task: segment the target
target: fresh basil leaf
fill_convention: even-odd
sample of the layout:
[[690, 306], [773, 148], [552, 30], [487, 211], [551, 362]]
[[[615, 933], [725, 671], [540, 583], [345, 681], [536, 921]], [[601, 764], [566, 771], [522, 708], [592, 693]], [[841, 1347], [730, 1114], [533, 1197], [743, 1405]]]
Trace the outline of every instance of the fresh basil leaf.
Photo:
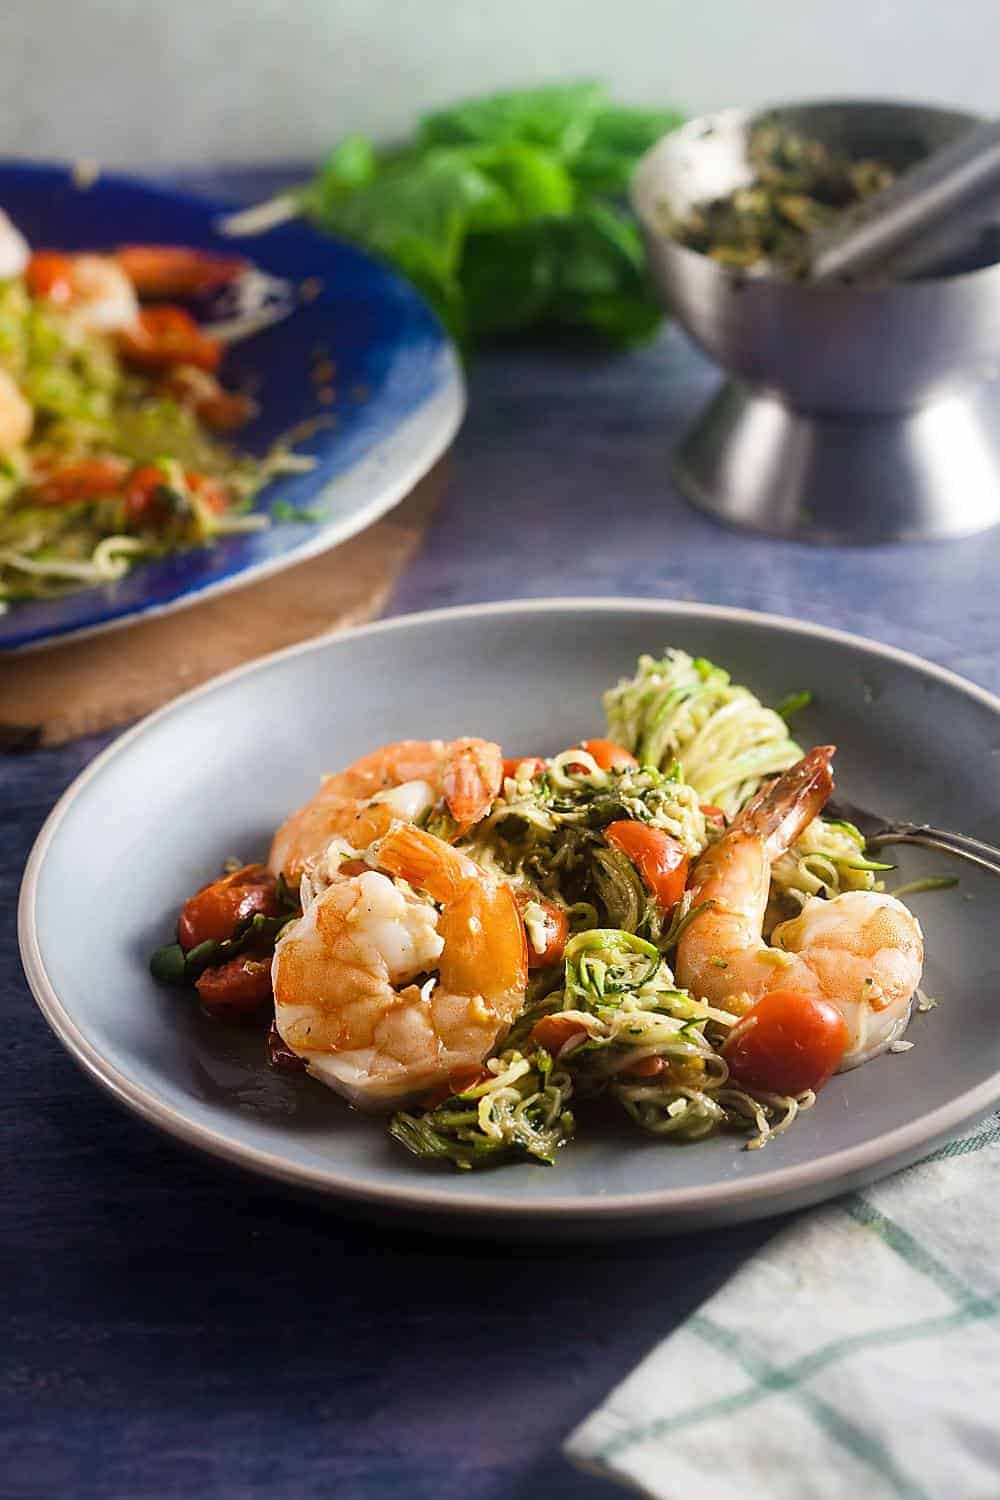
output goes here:
[[320, 169], [325, 192], [332, 197], [354, 191], [371, 183], [376, 177], [378, 170], [378, 160], [375, 146], [369, 138], [359, 135], [351, 135], [341, 140], [328, 155]]
[[512, 143], [497, 147], [487, 147], [471, 150], [467, 157], [506, 195], [508, 212], [504, 223], [495, 217], [492, 224], [484, 223], [481, 214], [470, 215], [470, 230], [492, 227], [501, 228], [542, 218], [567, 216], [574, 208], [575, 190], [572, 177], [557, 155], [541, 148], [521, 143]]
[[597, 115], [586, 140], [573, 161], [573, 173], [578, 182], [592, 192], [624, 197], [635, 165], [639, 158], [663, 136], [681, 124], [683, 117], [675, 111], [612, 106], [604, 107]]
[[556, 248], [547, 224], [541, 223], [498, 233], [469, 236], [460, 275], [460, 284], [464, 301], [468, 335], [474, 340], [518, 332], [542, 321], [554, 295], [557, 279]]
[[593, 80], [566, 85], [548, 85], [525, 90], [502, 91], [483, 98], [465, 101], [423, 117], [418, 138], [424, 144], [504, 144], [515, 142], [546, 147], [569, 160], [581, 150], [606, 99], [604, 88]]
[[610, 103], [599, 84], [588, 82], [499, 93], [427, 115], [414, 140], [394, 149], [376, 150], [363, 136], [342, 139], [301, 195], [302, 207], [324, 228], [353, 240], [390, 261], [421, 290], [460, 344], [545, 327], [576, 328], [620, 344], [650, 335], [660, 324], [661, 314], [646, 271], [642, 244], [634, 223], [617, 206], [637, 156], [678, 120], [672, 111], [618, 108]]

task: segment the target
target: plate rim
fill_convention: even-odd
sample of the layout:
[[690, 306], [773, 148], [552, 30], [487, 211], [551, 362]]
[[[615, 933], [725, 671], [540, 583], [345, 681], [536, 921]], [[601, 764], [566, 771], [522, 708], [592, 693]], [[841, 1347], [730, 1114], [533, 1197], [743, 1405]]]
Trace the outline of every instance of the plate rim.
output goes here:
[[560, 596], [503, 600], [437, 608], [396, 616], [293, 644], [225, 672], [164, 705], [119, 736], [77, 775], [47, 815], [28, 856], [20, 888], [17, 925], [20, 954], [28, 986], [45, 1020], [74, 1061], [117, 1102], [169, 1136], [230, 1165], [334, 1199], [393, 1211], [509, 1221], [513, 1212], [528, 1227], [557, 1219], [594, 1225], [613, 1217], [633, 1220], [723, 1213], [752, 1197], [763, 1218], [787, 1205], [823, 1197], [823, 1186], [902, 1165], [1000, 1100], [1000, 1071], [924, 1116], [852, 1146], [773, 1172], [753, 1183], [720, 1180], [694, 1188], [670, 1188], [581, 1198], [556, 1194], [543, 1199], [501, 1200], [479, 1191], [458, 1197], [416, 1174], [413, 1185], [367, 1185], [330, 1169], [298, 1164], [279, 1154], [242, 1143], [208, 1126], [202, 1126], [121, 1071], [87, 1038], [64, 1007], [45, 969], [38, 938], [36, 910], [39, 879], [48, 849], [72, 805], [103, 768], [167, 716], [180, 712], [200, 696], [285, 660], [343, 642], [447, 620], [454, 621], [501, 614], [594, 611], [612, 614], [651, 613], [763, 624], [803, 636], [831, 640], [913, 668], [980, 702], [1000, 718], [1000, 697], [958, 674], [904, 649], [817, 623], [739, 607], [670, 599]]
[[[320, 502], [337, 486], [347, 482], [383, 451], [387, 443], [417, 434], [423, 425], [428, 428], [423, 442], [386, 485], [379, 484], [376, 496], [350, 515], [325, 524], [286, 553], [250, 565], [161, 602], [142, 605], [109, 619], [45, 632], [9, 645], [0, 644], [0, 658], [39, 652], [154, 619], [183, 608], [194, 606], [271, 576], [287, 568], [316, 557], [357, 535], [399, 503], [447, 450], [459, 430], [467, 409], [467, 393], [462, 364], [455, 344], [417, 289], [392, 266], [342, 237], [322, 234], [304, 220], [299, 225], [315, 235], [318, 242], [340, 243], [402, 284], [426, 307], [440, 334], [441, 384], [384, 439], [326, 485], [316, 498]], [[136, 173], [100, 169], [97, 180], [164, 199], [175, 200], [204, 211], [213, 227], [245, 205], [226, 199], [164, 184]], [[21, 159], [0, 154], [0, 172], [22, 172], [44, 176], [64, 176], [82, 193], [90, 192], [93, 184], [81, 186], [74, 181], [74, 162], [40, 158]]]

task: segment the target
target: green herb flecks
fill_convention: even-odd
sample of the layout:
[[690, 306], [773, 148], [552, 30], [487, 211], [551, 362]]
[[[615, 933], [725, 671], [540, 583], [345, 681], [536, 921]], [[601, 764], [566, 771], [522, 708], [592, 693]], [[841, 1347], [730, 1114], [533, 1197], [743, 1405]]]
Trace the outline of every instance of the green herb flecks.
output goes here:
[[274, 520], [289, 523], [314, 524], [322, 520], [322, 515], [317, 511], [297, 506], [282, 500], [277, 500], [271, 507], [271, 515]]
[[738, 271], [763, 265], [786, 276], [804, 276], [808, 271], [808, 237], [812, 231], [831, 225], [843, 211], [863, 202], [892, 182], [895, 174], [886, 163], [870, 159], [853, 159], [789, 128], [778, 117], [762, 120], [751, 132], [746, 157], [753, 179], [716, 198], [693, 206], [683, 218], [668, 217], [664, 228], [684, 245]]

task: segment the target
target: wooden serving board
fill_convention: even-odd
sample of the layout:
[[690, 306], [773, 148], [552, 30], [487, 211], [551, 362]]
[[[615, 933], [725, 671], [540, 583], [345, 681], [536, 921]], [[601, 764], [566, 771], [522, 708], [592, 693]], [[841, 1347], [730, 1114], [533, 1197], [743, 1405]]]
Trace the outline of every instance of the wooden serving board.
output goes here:
[[0, 657], [0, 748], [13, 749], [55, 744], [126, 723], [232, 667], [299, 641], [368, 621], [381, 613], [398, 578], [418, 550], [445, 483], [445, 461], [441, 460], [398, 507], [368, 529], [325, 554], [289, 568], [269, 578], [175, 612], [62, 645]]

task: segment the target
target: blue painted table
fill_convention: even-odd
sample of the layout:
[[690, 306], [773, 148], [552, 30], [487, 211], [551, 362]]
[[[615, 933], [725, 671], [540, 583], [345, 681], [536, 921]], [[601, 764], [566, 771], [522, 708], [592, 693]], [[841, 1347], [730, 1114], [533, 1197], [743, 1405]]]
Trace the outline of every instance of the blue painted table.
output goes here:
[[[575, 1474], [559, 1456], [559, 1440], [643, 1354], [772, 1232], [762, 1225], [703, 1239], [567, 1252], [440, 1240], [350, 1221], [324, 1205], [218, 1172], [119, 1112], [79, 1075], [37, 1015], [21, 975], [13, 926], [17, 885], [30, 844], [53, 801], [108, 737], [0, 762], [0, 985], [7, 1073], [1, 1096], [7, 1161], [0, 1283], [12, 1302], [3, 1353], [0, 1496], [162, 1500], [233, 1497], [441, 1500], [612, 1500], [618, 1488]], [[818, 550], [724, 532], [687, 508], [669, 486], [668, 449], [716, 380], [711, 368], [671, 329], [655, 345], [624, 357], [603, 357], [581, 349], [496, 352], [477, 361], [470, 378], [470, 415], [456, 446], [452, 486], [422, 553], [393, 599], [393, 612], [518, 595], [624, 593], [731, 603], [806, 617], [910, 648], [999, 691], [1000, 533], [929, 547]], [[253, 200], [284, 179], [232, 172], [194, 184]]]

